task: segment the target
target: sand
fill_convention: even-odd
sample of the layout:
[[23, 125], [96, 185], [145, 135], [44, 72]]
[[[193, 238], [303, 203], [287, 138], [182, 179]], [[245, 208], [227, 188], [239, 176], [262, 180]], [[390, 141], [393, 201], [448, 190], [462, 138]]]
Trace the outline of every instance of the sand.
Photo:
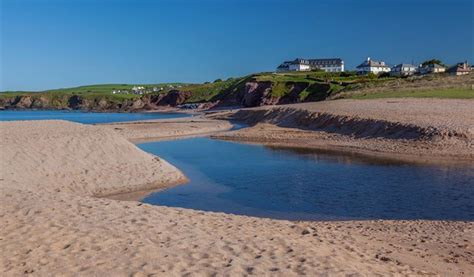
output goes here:
[[229, 118], [248, 122], [252, 127], [230, 132], [215, 134], [214, 138], [262, 143], [272, 145], [290, 146], [347, 152], [419, 162], [474, 163], [474, 100], [408, 99], [384, 99], [382, 100], [341, 100], [255, 108], [209, 114], [210, 118]]
[[187, 138], [191, 137], [206, 136], [217, 132], [230, 130], [232, 128], [232, 124], [224, 120], [212, 120], [204, 118], [200, 116], [194, 116], [194, 117], [171, 119], [130, 122], [104, 124], [102, 125], [111, 129], [120, 135], [126, 138], [130, 141], [136, 143], [151, 141], [156, 141], [168, 139]]
[[112, 131], [102, 127], [85, 125], [63, 121], [21, 121], [17, 122], [0, 122], [1, 144], [1, 156], [0, 163], [2, 184], [17, 189], [29, 189], [46, 191], [50, 193], [57, 192], [65, 192], [83, 195], [97, 196], [163, 187], [186, 181], [185, 177], [179, 170], [157, 157], [142, 151], [122, 137], [118, 136]]
[[183, 181], [184, 176], [176, 169], [164, 161], [143, 152], [106, 126], [88, 126], [60, 121], [0, 122], [1, 141], [0, 210], [0, 276], [15, 276], [30, 274], [37, 276], [65, 275], [138, 276], [172, 276], [191, 275], [206, 276], [275, 275], [279, 276], [314, 275], [344, 276], [353, 274], [363, 276], [384, 275], [421, 275], [468, 276], [474, 274], [474, 222], [426, 221], [361, 221], [331, 222], [292, 222], [148, 205], [132, 201], [122, 201], [97, 197], [116, 193], [170, 186]]

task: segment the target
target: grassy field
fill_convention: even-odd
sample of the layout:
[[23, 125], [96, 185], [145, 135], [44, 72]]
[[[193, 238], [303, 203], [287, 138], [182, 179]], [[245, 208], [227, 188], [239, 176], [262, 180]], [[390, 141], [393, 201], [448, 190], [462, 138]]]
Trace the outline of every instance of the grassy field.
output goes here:
[[392, 98], [440, 98], [463, 99], [474, 99], [474, 90], [467, 88], [454, 88], [452, 89], [432, 89], [428, 90], [406, 91], [398, 91], [374, 93], [354, 94], [344, 98], [359, 99], [369, 99]]
[[135, 86], [142, 86], [146, 88], [151, 88], [156, 87], [161, 88], [162, 86], [165, 90], [170, 85], [175, 87], [179, 85], [181, 86], [185, 84], [179, 83], [160, 83], [156, 84], [103, 84], [83, 86], [68, 88], [64, 88], [41, 91], [36, 92], [28, 91], [6, 91], [0, 93], [0, 97], [6, 98], [7, 97], [14, 97], [18, 95], [27, 96], [25, 95], [30, 95], [52, 97], [58, 97], [74, 95], [78, 95], [82, 96], [86, 98], [91, 98], [104, 97], [110, 99], [134, 99], [140, 97], [140, 95], [128, 94], [112, 94], [113, 90], [130, 90]]
[[245, 77], [241, 78], [230, 78], [226, 80], [210, 83], [198, 84], [186, 85], [180, 88], [180, 90], [192, 92], [192, 97], [186, 101], [189, 103], [202, 102], [209, 101], [221, 93], [230, 89], [244, 79]]

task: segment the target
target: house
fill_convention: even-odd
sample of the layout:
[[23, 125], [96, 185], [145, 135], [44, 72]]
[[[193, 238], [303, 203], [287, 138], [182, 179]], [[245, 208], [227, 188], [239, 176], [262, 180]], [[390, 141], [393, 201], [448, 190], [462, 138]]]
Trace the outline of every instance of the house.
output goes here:
[[134, 86], [132, 89], [132, 93], [135, 94], [141, 95], [145, 93], [146, 91], [145, 92], [145, 87], [141, 86]]
[[378, 74], [382, 73], [389, 72], [391, 71], [390, 66], [386, 65], [384, 61], [379, 61], [371, 60], [370, 57], [366, 58], [368, 59], [356, 67], [356, 69], [359, 74], [367, 74], [371, 73]]
[[431, 74], [444, 73], [446, 70], [447, 69], [443, 66], [438, 64], [432, 63], [431, 63], [424, 66], [420, 65], [418, 69], [419, 73], [422, 74]]
[[276, 72], [287, 72], [291, 70], [289, 68], [292, 63], [292, 61], [286, 61], [284, 62], [277, 67]]
[[120, 90], [114, 90], [113, 89], [112, 94], [128, 94], [128, 91], [126, 90], [122, 90], [118, 89]]
[[393, 76], [408, 76], [413, 75], [416, 71], [417, 70], [416, 66], [410, 64], [406, 64], [402, 63], [403, 64], [399, 64], [391, 68], [390, 75]]
[[454, 75], [465, 75], [470, 73], [472, 69], [472, 67], [466, 62], [456, 64], [456, 65], [448, 69], [448, 73]]
[[327, 72], [344, 72], [344, 62], [341, 58], [319, 59], [302, 59], [298, 58], [292, 61], [286, 61], [281, 64], [277, 67], [277, 72], [298, 71], [309, 71], [318, 69]]

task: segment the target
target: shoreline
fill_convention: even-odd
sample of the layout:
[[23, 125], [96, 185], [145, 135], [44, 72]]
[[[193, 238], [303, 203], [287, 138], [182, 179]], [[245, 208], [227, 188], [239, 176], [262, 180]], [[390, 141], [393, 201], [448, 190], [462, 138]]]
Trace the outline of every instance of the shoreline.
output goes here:
[[152, 193], [160, 191], [174, 187], [180, 185], [185, 185], [189, 180], [184, 174], [183, 177], [178, 179], [175, 181], [166, 183], [165, 185], [157, 183], [157, 184], [152, 183], [152, 184], [141, 186], [140, 189], [131, 189], [127, 191], [116, 192], [108, 194], [101, 194], [93, 195], [93, 197], [100, 198], [104, 198], [113, 200], [128, 201], [139, 202], [146, 197]]
[[[0, 185], [0, 216], [5, 225], [0, 230], [0, 271], [7, 275], [30, 273], [41, 275], [60, 274], [111, 275], [179, 275], [192, 274], [265, 275], [272, 274], [285, 276], [325, 274], [330, 275], [360, 274], [365, 275], [469, 275], [474, 269], [471, 239], [474, 234], [474, 222], [442, 220], [380, 220], [292, 221], [253, 217], [151, 205], [133, 201], [118, 201], [110, 198], [132, 197], [115, 192], [132, 191], [138, 198], [150, 192], [171, 187], [185, 178], [180, 171], [165, 161], [140, 150], [130, 142], [144, 134], [150, 138], [172, 134], [179, 136], [202, 134], [204, 129], [215, 134], [226, 134], [233, 126], [227, 121], [200, 117], [194, 118], [155, 120], [151, 122], [118, 123], [99, 125], [86, 125], [61, 121], [0, 122], [2, 130], [2, 151]], [[277, 126], [260, 130], [264, 134], [287, 131]], [[243, 134], [256, 126], [229, 132]]]
[[[251, 125], [244, 129], [216, 134], [211, 138], [269, 145], [333, 151], [359, 154], [410, 162], [447, 163], [458, 163], [462, 164], [474, 162], [474, 114], [469, 111], [474, 110], [474, 101], [438, 100], [386, 99], [382, 100], [337, 100], [330, 102], [324, 102], [253, 108], [206, 114], [208, 118], [238, 120]], [[419, 107], [421, 112], [413, 111], [415, 107]]]
[[244, 143], [260, 145], [285, 149], [301, 150], [331, 155], [335, 155], [358, 156], [363, 159], [393, 162], [411, 164], [449, 166], [447, 165], [462, 166], [472, 165], [474, 161], [474, 157], [467, 157], [435, 155], [427, 153], [419, 154], [413, 154], [401, 152], [380, 152], [376, 150], [357, 148], [356, 146], [338, 145], [327, 144], [327, 142], [322, 142], [318, 144], [303, 145], [299, 142], [281, 141], [276, 142], [258, 138], [252, 138], [248, 139], [244, 138], [234, 137], [230, 134], [220, 135], [213, 134], [210, 138], [215, 139], [240, 143]]

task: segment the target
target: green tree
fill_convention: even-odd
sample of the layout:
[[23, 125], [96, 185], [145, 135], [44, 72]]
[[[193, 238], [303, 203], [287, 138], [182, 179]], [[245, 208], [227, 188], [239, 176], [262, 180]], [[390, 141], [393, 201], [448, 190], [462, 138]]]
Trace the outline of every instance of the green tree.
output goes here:
[[422, 64], [422, 66], [424, 66], [432, 64], [437, 64], [443, 66], [444, 66], [444, 65], [441, 60], [437, 59], [433, 59], [425, 61]]

